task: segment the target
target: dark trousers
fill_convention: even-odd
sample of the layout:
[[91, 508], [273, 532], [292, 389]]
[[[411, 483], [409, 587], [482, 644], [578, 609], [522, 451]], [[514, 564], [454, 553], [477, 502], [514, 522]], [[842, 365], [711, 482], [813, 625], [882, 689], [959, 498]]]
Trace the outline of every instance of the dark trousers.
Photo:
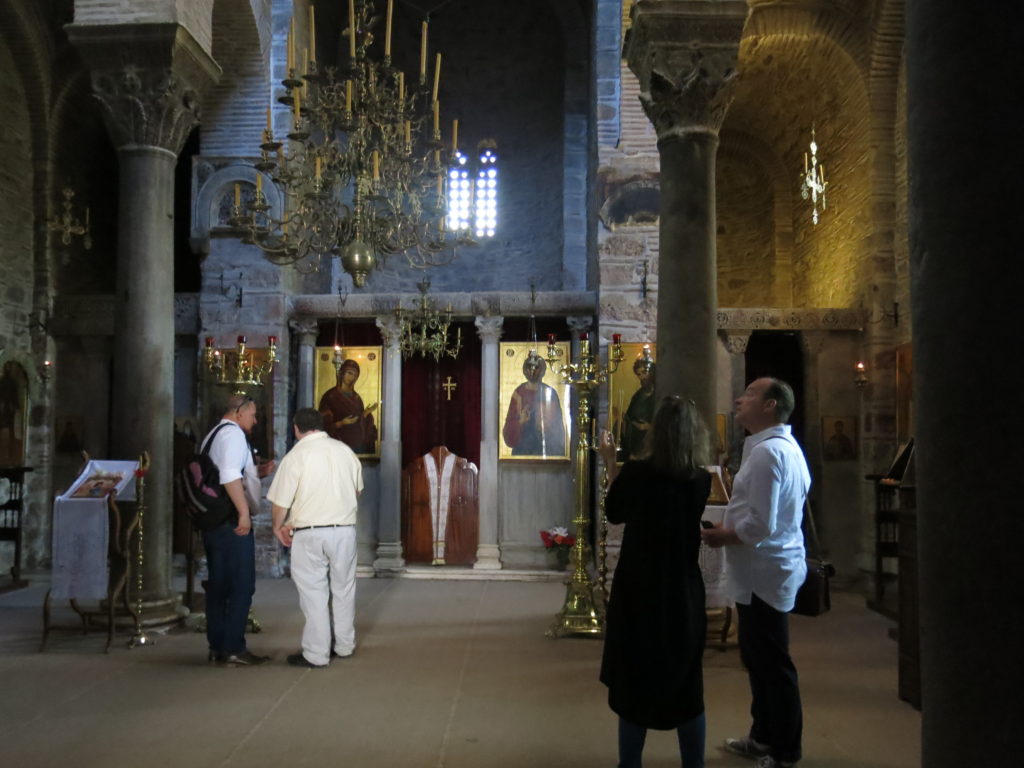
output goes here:
[[[704, 768], [704, 761], [706, 722], [705, 714], [703, 713], [676, 728], [681, 760], [683, 768]], [[647, 729], [619, 717], [619, 757], [618, 768], [642, 768], [642, 752], [645, 744]]]
[[748, 672], [752, 696], [751, 712], [752, 723], [749, 735], [754, 741], [771, 746], [771, 756], [782, 762], [797, 762], [801, 756], [802, 714], [797, 672], [789, 653], [788, 614], [776, 610], [754, 594], [750, 605], [737, 604], [739, 620], [739, 642], [741, 659]]
[[254, 535], [252, 531], [243, 537], [235, 534], [231, 523], [225, 523], [212, 530], [203, 533], [208, 569], [208, 582], [206, 586], [206, 615], [209, 650], [217, 654], [235, 654], [246, 651], [245, 630], [255, 588], [255, 562]]

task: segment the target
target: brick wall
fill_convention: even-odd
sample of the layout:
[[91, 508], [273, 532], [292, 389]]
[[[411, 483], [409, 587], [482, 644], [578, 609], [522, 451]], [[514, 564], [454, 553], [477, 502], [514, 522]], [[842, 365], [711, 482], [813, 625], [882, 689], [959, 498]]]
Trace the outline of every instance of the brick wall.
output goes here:
[[0, 102], [5, 106], [0, 112], [0, 156], [5, 159], [0, 165], [0, 251], [0, 348], [29, 350], [28, 322], [33, 302], [34, 251], [33, 240], [33, 152], [29, 115], [25, 103], [26, 97], [10, 51], [4, 40], [0, 38]]
[[[75, 24], [100, 25], [178, 22], [187, 29], [206, 51], [211, 51], [212, 33], [211, 11], [215, 4], [209, 0], [133, 0], [129, 2], [122, 0], [75, 0], [74, 19]], [[224, 0], [217, 0], [217, 5]]]
[[272, 103], [268, 69], [269, 51], [263, 52], [257, 24], [248, 0], [217, 0], [213, 10], [212, 56], [223, 71], [220, 80], [204, 98], [200, 138], [201, 150], [204, 155], [252, 155], [257, 153], [266, 121], [265, 110]]
[[897, 343], [905, 343], [911, 341], [910, 309], [911, 308], [908, 224], [907, 123], [907, 100], [905, 74], [905, 65], [900, 69], [900, 76], [897, 94], [897, 109], [894, 141], [896, 166], [895, 183], [894, 257], [896, 277], [895, 299], [899, 305], [902, 317], [899, 327]]

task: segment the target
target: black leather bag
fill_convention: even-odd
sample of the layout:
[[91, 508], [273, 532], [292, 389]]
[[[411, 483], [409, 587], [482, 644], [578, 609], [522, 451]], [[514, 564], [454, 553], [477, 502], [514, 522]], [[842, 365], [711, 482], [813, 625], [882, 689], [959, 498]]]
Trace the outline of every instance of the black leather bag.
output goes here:
[[813, 555], [808, 548], [806, 580], [797, 593], [795, 604], [791, 612], [798, 615], [809, 616], [818, 616], [830, 610], [831, 606], [829, 578], [835, 575], [834, 565], [820, 557], [820, 550], [813, 518], [808, 500], [805, 508], [806, 512], [805, 519], [809, 528], [813, 545]]

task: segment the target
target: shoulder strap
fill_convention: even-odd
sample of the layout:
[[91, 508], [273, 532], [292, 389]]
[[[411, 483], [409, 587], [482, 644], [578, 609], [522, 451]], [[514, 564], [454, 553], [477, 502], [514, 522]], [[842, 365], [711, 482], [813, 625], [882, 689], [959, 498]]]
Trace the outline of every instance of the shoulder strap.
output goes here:
[[203, 443], [201, 450], [201, 455], [208, 455], [208, 453], [216, 436], [222, 428], [231, 425], [231, 422], [219, 424], [210, 434]]
[[814, 520], [809, 501], [809, 497], [805, 497], [805, 515], [811, 535], [810, 538], [813, 545], [813, 556], [820, 558], [821, 554], [820, 546], [817, 535]]

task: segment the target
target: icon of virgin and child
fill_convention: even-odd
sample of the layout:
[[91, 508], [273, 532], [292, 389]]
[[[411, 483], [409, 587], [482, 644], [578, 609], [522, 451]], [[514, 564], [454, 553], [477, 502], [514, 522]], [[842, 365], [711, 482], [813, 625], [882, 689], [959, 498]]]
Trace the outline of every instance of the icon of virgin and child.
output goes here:
[[545, 359], [532, 350], [525, 360], [522, 368], [525, 381], [517, 386], [512, 395], [507, 411], [502, 433], [504, 441], [511, 450], [512, 456], [560, 457], [565, 455], [566, 447], [565, 430], [560, 399], [555, 389], [542, 381], [547, 368]]
[[355, 360], [345, 359], [338, 369], [336, 386], [326, 391], [320, 401], [318, 409], [323, 417], [324, 430], [328, 435], [345, 443], [357, 454], [372, 454], [376, 452], [377, 430], [372, 413], [378, 404], [374, 403], [367, 407], [360, 396], [355, 390], [355, 385], [360, 375], [360, 366]]

